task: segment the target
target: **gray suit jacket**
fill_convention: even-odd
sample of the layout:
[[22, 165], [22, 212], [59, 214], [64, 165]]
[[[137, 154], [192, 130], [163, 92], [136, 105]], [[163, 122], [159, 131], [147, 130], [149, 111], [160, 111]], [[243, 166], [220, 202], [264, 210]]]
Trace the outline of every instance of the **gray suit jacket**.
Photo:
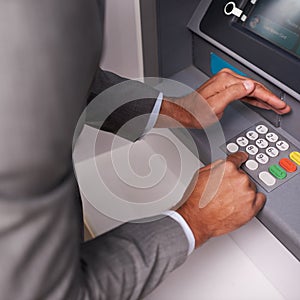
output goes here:
[[[71, 155], [73, 133], [78, 118], [85, 106], [100, 57], [102, 31], [103, 7], [101, 2], [81, 0], [51, 0], [47, 1], [27, 0], [1, 1], [0, 10], [0, 97], [1, 101], [0, 120], [0, 300], [117, 299], [140, 299], [158, 285], [166, 275], [182, 263], [186, 258], [188, 246], [186, 238], [180, 226], [170, 218], [143, 224], [126, 224], [87, 243], [82, 243], [82, 217], [80, 197], [73, 171]], [[107, 74], [109, 85], [114, 84], [114, 76]], [[108, 125], [107, 130], [115, 131]]]

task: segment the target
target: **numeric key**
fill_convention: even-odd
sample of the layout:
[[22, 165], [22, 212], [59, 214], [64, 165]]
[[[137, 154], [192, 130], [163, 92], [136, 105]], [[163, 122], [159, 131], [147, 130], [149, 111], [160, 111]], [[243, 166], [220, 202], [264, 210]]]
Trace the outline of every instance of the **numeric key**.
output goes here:
[[277, 135], [274, 133], [270, 132], [266, 134], [266, 138], [269, 142], [274, 143], [276, 143], [277, 142], [279, 138], [278, 135]]
[[276, 147], [281, 151], [287, 151], [289, 148], [290, 147], [288, 143], [284, 141], [279, 141], [276, 143]]
[[248, 145], [249, 143], [248, 139], [244, 137], [238, 137], [236, 141], [239, 146], [244, 147]]
[[253, 141], [257, 139], [258, 137], [258, 133], [254, 131], [248, 131], [246, 134], [246, 135], [248, 139]]
[[258, 148], [254, 145], [250, 145], [246, 147], [246, 152], [251, 155], [256, 155], [258, 152]]
[[269, 158], [266, 154], [262, 153], [260, 153], [256, 156], [256, 160], [261, 164], [263, 164], [263, 165], [268, 163], [269, 162]]
[[259, 148], [263, 149], [267, 148], [269, 144], [268, 143], [265, 139], [261, 138], [257, 140], [256, 143], [256, 144]]
[[259, 125], [256, 127], [256, 131], [260, 134], [266, 134], [268, 132], [268, 128], [264, 125]]
[[266, 149], [266, 153], [271, 157], [273, 158], [278, 156], [279, 155], [279, 151], [275, 148], [274, 147], [270, 147]]

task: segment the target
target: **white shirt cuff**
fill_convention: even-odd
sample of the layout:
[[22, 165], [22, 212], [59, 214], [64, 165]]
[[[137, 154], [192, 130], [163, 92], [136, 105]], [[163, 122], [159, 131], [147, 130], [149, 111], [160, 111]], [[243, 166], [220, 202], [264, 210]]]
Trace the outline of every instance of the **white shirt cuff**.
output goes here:
[[161, 91], [158, 96], [152, 111], [145, 129], [142, 136], [144, 135], [148, 132], [154, 127], [156, 122], [159, 115], [159, 114], [161, 107], [163, 98], [163, 94]]
[[185, 220], [180, 214], [175, 211], [167, 211], [163, 213], [162, 214], [170, 217], [179, 223], [183, 230], [187, 238], [189, 246], [188, 253], [189, 256], [193, 251], [195, 248], [195, 238], [192, 231], [189, 226]]

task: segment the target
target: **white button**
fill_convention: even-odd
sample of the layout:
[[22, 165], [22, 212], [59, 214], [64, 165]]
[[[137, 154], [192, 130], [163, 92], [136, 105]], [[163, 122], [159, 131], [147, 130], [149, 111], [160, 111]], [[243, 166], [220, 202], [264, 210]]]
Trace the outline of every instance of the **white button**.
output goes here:
[[264, 125], [259, 125], [256, 127], [256, 131], [261, 134], [266, 134], [268, 132], [268, 128]]
[[275, 133], [270, 132], [271, 133], [269, 133], [266, 135], [266, 139], [270, 142], [274, 142], [273, 143], [277, 142], [279, 138], [278, 137]]
[[259, 174], [259, 179], [263, 182], [268, 186], [274, 186], [276, 183], [276, 179], [269, 173], [264, 171]]
[[256, 140], [258, 137], [258, 133], [254, 131], [250, 131], [246, 133], [247, 138], [250, 140]]
[[244, 147], [248, 145], [249, 143], [249, 141], [244, 137], [238, 137], [236, 141], [239, 146]]
[[238, 151], [239, 149], [238, 145], [237, 145], [234, 143], [230, 143], [227, 145], [227, 149], [230, 153], [234, 153]]
[[256, 142], [256, 144], [259, 148], [263, 149], [267, 148], [269, 144], [268, 143], [265, 139], [260, 138], [260, 140], [259, 138]]
[[276, 143], [276, 147], [281, 151], [285, 151], [289, 149], [289, 144], [287, 142], [283, 141], [279, 141]]
[[253, 160], [248, 160], [245, 165], [246, 165], [246, 167], [250, 170], [254, 171], [258, 169], [258, 165], [259, 166], [257, 162]]
[[266, 149], [266, 153], [271, 157], [277, 157], [279, 155], [279, 151], [275, 148], [274, 147], [270, 147]]
[[262, 153], [260, 153], [256, 156], [256, 160], [261, 164], [265, 164], [268, 163], [269, 159], [269, 158], [266, 154]]
[[246, 152], [251, 155], [256, 155], [258, 152], [258, 148], [254, 145], [250, 145], [246, 147]]

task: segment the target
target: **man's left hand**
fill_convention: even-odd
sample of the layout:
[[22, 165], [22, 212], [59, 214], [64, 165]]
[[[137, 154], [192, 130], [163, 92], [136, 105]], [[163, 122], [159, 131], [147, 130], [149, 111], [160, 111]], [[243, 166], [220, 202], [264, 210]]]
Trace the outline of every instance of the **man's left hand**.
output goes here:
[[[183, 126], [189, 128], [204, 128], [214, 123], [222, 117], [225, 109], [231, 103], [238, 100], [248, 103], [254, 106], [268, 110], [272, 110], [278, 114], [286, 114], [292, 109], [263, 85], [261, 83], [237, 74], [229, 69], [223, 69], [201, 86], [194, 92], [186, 96], [175, 99], [175, 101], [164, 100], [162, 106], [156, 127], [170, 127], [179, 126], [170, 124], [170, 118], [179, 123]], [[168, 116], [167, 120], [162, 117], [164, 115]]]

